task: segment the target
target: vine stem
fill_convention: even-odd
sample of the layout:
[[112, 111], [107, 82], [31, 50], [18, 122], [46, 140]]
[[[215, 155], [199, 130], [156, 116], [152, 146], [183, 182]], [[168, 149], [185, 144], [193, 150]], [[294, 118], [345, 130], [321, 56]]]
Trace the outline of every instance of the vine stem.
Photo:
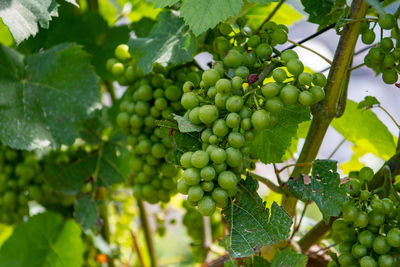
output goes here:
[[137, 253], [139, 261], [142, 267], [146, 267], [146, 266], [143, 259], [142, 253], [141, 253], [139, 245], [137, 241], [137, 238], [134, 232], [132, 230], [131, 233], [132, 238], [136, 253]]
[[285, 166], [280, 169], [275, 170], [279, 173], [280, 173], [286, 169], [290, 167], [302, 167], [312, 165], [312, 162], [306, 162], [302, 163], [299, 163], [289, 164]]
[[328, 159], [329, 161], [339, 149], [345, 142], [346, 140], [344, 137], [341, 141], [335, 148], [329, 156]]
[[262, 27], [270, 20], [272, 19], [272, 18], [283, 4], [284, 4], [286, 0], [281, 0], [273, 10], [263, 22], [259, 27], [257, 30], [257, 32], [261, 31]]
[[250, 172], [249, 171], [249, 175], [253, 178], [264, 184], [271, 190], [274, 192], [281, 194], [283, 194], [285, 191], [281, 188], [273, 183], [273, 182], [266, 178], [254, 173]]
[[141, 200], [138, 199], [137, 202], [140, 214], [140, 218], [143, 230], [145, 235], [146, 243], [150, 259], [151, 265], [151, 267], [157, 267], [157, 259], [154, 246], [151, 230], [149, 224], [146, 210], [144, 204]]
[[310, 247], [314, 244], [318, 242], [326, 232], [330, 229], [332, 224], [334, 220], [333, 216], [328, 224], [326, 224], [323, 220], [318, 223], [309, 231], [298, 241], [298, 245], [300, 246], [302, 254], [309, 250]]
[[[361, 26], [360, 21], [349, 25], [345, 25], [337, 48], [335, 54], [328, 77], [325, 89], [326, 93], [326, 97], [320, 106], [316, 107], [311, 125], [301, 152], [297, 163], [311, 162], [314, 161], [330, 124], [335, 116], [339, 99], [345, 87], [343, 85], [346, 80], [348, 69], [351, 63]], [[349, 19], [358, 19], [365, 16], [368, 6], [364, 0], [354, 0], [351, 5]], [[291, 216], [295, 215], [297, 199], [288, 195], [283, 195], [282, 204], [284, 208]], [[300, 167], [295, 167], [291, 175], [295, 177], [302, 173], [309, 173], [311, 166], [304, 166]]]
[[289, 43], [291, 43], [296, 46], [300, 47], [309, 51], [317, 55], [323, 59], [331, 65], [332, 65], [332, 61], [327, 58], [318, 52], [308, 47], [301, 44], [295, 42], [291, 40], [288, 40]]
[[365, 63], [361, 63], [361, 64], [355, 66], [349, 69], [350, 72], [361, 67], [365, 66]]
[[385, 108], [380, 105], [377, 105], [377, 107], [381, 109], [381, 110], [387, 114], [397, 127], [399, 129], [400, 129], [400, 125], [394, 118]]

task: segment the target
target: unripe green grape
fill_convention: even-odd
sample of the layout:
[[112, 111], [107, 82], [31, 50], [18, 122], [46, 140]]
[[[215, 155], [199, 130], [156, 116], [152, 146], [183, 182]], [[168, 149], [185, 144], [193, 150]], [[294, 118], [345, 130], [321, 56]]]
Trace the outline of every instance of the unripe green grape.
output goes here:
[[396, 21], [393, 15], [388, 13], [381, 15], [378, 20], [378, 24], [379, 24], [381, 28], [388, 30], [392, 29], [394, 26], [396, 22]]
[[355, 258], [359, 258], [363, 257], [367, 255], [367, 248], [364, 246], [360, 244], [355, 244], [352, 248], [352, 254]]
[[295, 86], [291, 85], [287, 85], [281, 89], [280, 93], [280, 97], [282, 101], [285, 105], [289, 105], [297, 103], [299, 92], [299, 91]]
[[301, 73], [298, 78], [298, 82], [302, 85], [307, 86], [311, 85], [311, 83], [313, 79], [313, 75], [311, 73], [305, 72], [303, 73]]
[[218, 164], [214, 163], [213, 166], [216, 171], [217, 174], [219, 174], [227, 169], [227, 167], [226, 163], [220, 163]]
[[218, 177], [218, 183], [222, 188], [227, 190], [232, 189], [236, 186], [237, 183], [237, 179], [234, 173], [230, 171], [224, 171], [220, 173]]
[[272, 54], [272, 47], [268, 44], [264, 43], [257, 46], [256, 51], [257, 56], [264, 60], [268, 59]]
[[240, 123], [240, 116], [236, 113], [229, 113], [226, 118], [226, 123], [228, 127], [233, 129], [239, 127]]
[[[250, 130], [252, 126], [252, 122], [250, 118], [244, 118], [241, 123], [240, 126], [243, 130]], [[255, 117], [257, 117], [255, 120], [256, 122], [261, 124], [262, 122], [262, 125], [259, 125], [260, 127], [265, 124], [263, 123], [268, 123], [268, 116], [267, 114], [267, 119], [263, 116], [261, 115], [263, 114], [259, 114]], [[265, 119], [266, 121], [264, 122]]]
[[358, 236], [358, 241], [364, 246], [371, 249], [373, 241], [375, 237], [375, 236], [372, 232], [368, 230], [363, 230]]
[[232, 32], [232, 28], [229, 24], [225, 23], [221, 23], [218, 27], [219, 30], [222, 35], [228, 35]]
[[115, 56], [120, 60], [125, 60], [130, 58], [131, 56], [129, 52], [129, 47], [125, 44], [121, 44], [117, 46], [115, 50]]
[[218, 141], [218, 137], [215, 135], [211, 135], [209, 139], [209, 143], [212, 144], [216, 144]]
[[216, 82], [215, 87], [218, 93], [225, 94], [226, 94], [230, 92], [232, 88], [231, 81], [227, 79], [220, 79]]
[[192, 122], [190, 123], [196, 124], [200, 124], [201, 122], [199, 116], [200, 107], [196, 107], [191, 110], [190, 109], [189, 116], [189, 120]]
[[364, 31], [361, 35], [361, 39], [363, 43], [368, 45], [373, 43], [375, 40], [376, 36], [374, 31], [372, 30], [368, 30]]
[[212, 130], [208, 128], [209, 129], [204, 130], [201, 134], [201, 139], [203, 143], [209, 143], [209, 141], [208, 141], [210, 137], [212, 134]]
[[381, 225], [385, 222], [385, 216], [379, 212], [373, 211], [369, 213], [369, 224], [373, 226], [377, 226], [377, 227]]
[[219, 36], [214, 40], [213, 44], [216, 51], [221, 54], [225, 54], [232, 46], [230, 42], [225, 37]]
[[170, 86], [166, 88], [164, 93], [166, 98], [167, 99], [171, 101], [175, 101], [179, 100], [182, 94], [182, 93], [181, 89], [176, 86]]
[[287, 78], [287, 75], [285, 70], [278, 68], [279, 69], [274, 69], [273, 73], [272, 74], [273, 79], [277, 82], [280, 83], [284, 82]]
[[228, 195], [226, 191], [224, 189], [217, 187], [212, 192], [212, 198], [215, 202], [219, 203], [223, 203], [228, 199]]
[[386, 237], [382, 236], [378, 236], [374, 239], [373, 244], [373, 250], [378, 254], [385, 254], [389, 252], [391, 247], [390, 246], [387, 241]]
[[250, 68], [255, 67], [255, 65], [257, 62], [257, 56], [254, 50], [249, 50], [243, 53], [243, 60], [242, 64], [247, 67]]
[[200, 185], [202, 185], [202, 189], [206, 192], [210, 192], [212, 191], [214, 187], [214, 183], [211, 181], [205, 181]]
[[131, 116], [129, 120], [130, 126], [135, 129], [140, 129], [143, 125], [143, 119], [139, 116], [135, 114]]
[[207, 91], [207, 96], [212, 99], [215, 98], [215, 97], [217, 93], [216, 88], [214, 87], [210, 87]]
[[294, 74], [292, 75], [297, 76], [300, 75], [304, 70], [304, 66], [300, 60], [296, 59], [290, 59], [286, 64], [287, 69], [289, 73]]
[[225, 150], [221, 148], [217, 148], [212, 151], [210, 156], [212, 161], [217, 164], [219, 164], [225, 162], [226, 158], [227, 158], [227, 154]]
[[243, 98], [240, 96], [232, 96], [228, 98], [226, 102], [226, 110], [228, 110], [230, 112], [238, 112], [242, 109], [243, 103], [244, 105]]
[[342, 218], [338, 218], [340, 219], [337, 219], [333, 222], [332, 227], [332, 231], [336, 233], [338, 233], [343, 232], [346, 228], [347, 230], [348, 224], [349, 223], [345, 222]]
[[347, 253], [343, 254], [341, 254], [338, 259], [338, 260], [342, 267], [343, 266], [352, 266], [350, 265], [354, 264], [355, 260], [352, 255], [353, 254]]
[[248, 46], [252, 48], [256, 48], [260, 43], [261, 40], [259, 36], [257, 35], [252, 35], [249, 39], [247, 45], [248, 43]]
[[128, 113], [124, 112], [122, 112], [118, 114], [116, 120], [118, 125], [122, 128], [128, 128], [129, 126], [129, 117]]
[[392, 69], [388, 69], [383, 71], [382, 76], [383, 81], [387, 84], [392, 84], [396, 83], [398, 79], [398, 75], [396, 71]]
[[164, 83], [166, 80], [164, 75], [162, 74], [156, 74], [151, 77], [151, 81], [150, 81], [152, 86], [156, 88], [161, 87], [163, 87]]
[[217, 76], [218, 78], [214, 81], [214, 78], [212, 79], [214, 82], [215, 85], [215, 83], [218, 79], [224, 75], [225, 71], [223, 63], [220, 61], [216, 61], [213, 65], [212, 69], [216, 71], [219, 75]]
[[388, 52], [392, 50], [394, 46], [392, 39], [390, 37], [386, 37], [382, 39], [380, 45], [382, 49]]
[[193, 152], [186, 152], [183, 154], [182, 155], [180, 159], [180, 163], [182, 166], [183, 167], [187, 169], [192, 167], [191, 160], [191, 158], [193, 154]]
[[318, 86], [323, 87], [327, 84], [327, 80], [324, 74], [320, 73], [314, 73], [313, 76], [313, 81], [314, 85]]
[[243, 79], [241, 78], [242, 77], [237, 76], [233, 77], [231, 81], [233, 91], [234, 90], [241, 90], [242, 88]]
[[276, 97], [275, 97], [268, 99], [265, 103], [265, 109], [270, 112], [273, 113], [277, 113], [281, 111], [284, 105], [280, 98]]
[[216, 208], [216, 204], [213, 199], [209, 196], [205, 196], [204, 198], [199, 201], [198, 205], [198, 209], [200, 213], [204, 216], [210, 216], [214, 213]]
[[229, 50], [223, 61], [224, 65], [229, 68], [235, 68], [239, 67], [242, 63], [243, 62], [243, 58], [242, 54], [239, 51], [232, 49], [230, 50]]
[[280, 56], [281, 60], [284, 60], [282, 61], [287, 62], [292, 59], [297, 59], [299, 58], [297, 54], [294, 50], [289, 49], [284, 51], [283, 51]]
[[309, 106], [316, 102], [315, 101], [312, 93], [308, 91], [303, 91], [299, 93], [298, 99], [299, 103], [304, 106]]
[[393, 55], [394, 59], [398, 61], [400, 58], [400, 48], [395, 48], [392, 52], [392, 57]]
[[352, 206], [346, 206], [348, 207], [344, 207], [343, 212], [343, 216], [344, 220], [350, 222], [354, 222], [355, 218], [356, 218], [358, 213], [358, 209], [356, 207]]
[[245, 141], [245, 137], [240, 133], [236, 132], [231, 132], [228, 136], [228, 144], [234, 148], [240, 149], [238, 148], [240, 148], [244, 145]]
[[397, 228], [391, 228], [387, 234], [387, 240], [390, 246], [397, 248], [400, 247], [400, 230]]
[[204, 181], [212, 181], [216, 176], [216, 172], [214, 168], [210, 166], [205, 166], [207, 167], [202, 168], [200, 172], [200, 175], [203, 180], [204, 178]]
[[388, 198], [384, 198], [383, 200], [382, 198], [383, 207], [384, 205], [383, 214], [388, 215], [391, 213], [392, 213], [394, 207], [393, 202], [392, 200]]
[[214, 69], [211, 69], [204, 71], [202, 75], [202, 80], [205, 84], [207, 86], [211, 86], [215, 85], [215, 84], [220, 78], [220, 74]]
[[349, 192], [350, 195], [356, 195], [360, 193], [361, 185], [359, 180], [354, 178], [350, 178], [351, 190]]
[[[270, 98], [275, 96], [278, 95], [279, 91], [280, 91], [281, 87], [278, 83], [266, 83], [261, 89], [261, 93], [262, 93], [264, 97]], [[286, 73], [285, 74], [286, 76]]]
[[231, 147], [230, 147], [226, 149], [226, 161], [227, 165], [233, 168], [238, 167], [241, 165], [243, 158], [242, 153], [238, 149]]
[[106, 68], [108, 71], [112, 71], [112, 68], [115, 63], [118, 63], [118, 60], [114, 58], [111, 58], [107, 60], [106, 64]]
[[200, 185], [192, 185], [194, 186], [190, 186], [188, 190], [188, 199], [191, 201], [199, 201], [203, 198], [204, 194], [204, 191]]
[[367, 190], [362, 190], [360, 194], [360, 198], [362, 201], [366, 201], [368, 200], [370, 196], [370, 192]]
[[385, 53], [383, 49], [378, 47], [373, 47], [375, 48], [371, 48], [368, 54], [372, 57], [370, 58], [376, 61], [379, 61], [384, 59]]
[[288, 38], [287, 31], [286, 31], [282, 29], [277, 29], [272, 33], [271, 37], [274, 43], [281, 44], [283, 44], [287, 42]]
[[214, 102], [216, 107], [221, 110], [225, 110], [225, 104], [227, 100], [229, 97], [229, 95], [218, 93], [215, 95]]
[[167, 151], [165, 147], [165, 146], [159, 143], [153, 145], [151, 151], [152, 155], [156, 158], [161, 158], [165, 156], [167, 152]]
[[209, 161], [209, 157], [208, 153], [204, 151], [198, 150], [192, 154], [191, 161], [192, 166], [196, 167], [196, 168], [200, 169], [206, 166], [208, 166], [207, 165]]
[[124, 74], [125, 70], [125, 68], [123, 64], [118, 62], [119, 63], [115, 63], [112, 67], [112, 71], [111, 69], [113, 75], [118, 77]]
[[395, 266], [394, 264], [395, 262], [392, 256], [385, 254], [387, 255], [383, 255], [379, 256], [378, 261], [378, 265], [381, 267], [391, 267]]
[[[181, 99], [181, 103], [183, 107], [187, 110], [193, 109], [195, 107], [199, 105], [199, 100], [196, 94], [192, 92], [186, 92], [188, 93], [184, 93]], [[157, 98], [156, 102], [158, 100]]]
[[198, 72], [195, 72], [193, 71], [188, 74], [187, 73], [186, 80], [187, 81], [191, 82], [195, 85], [193, 86], [198, 86], [200, 82], [201, 78]]
[[243, 106], [239, 113], [239, 114], [242, 119], [247, 118], [251, 118], [252, 112], [252, 111], [249, 107], [245, 106]]
[[[266, 128], [268, 125], [270, 120], [268, 111], [262, 110], [257, 110], [252, 114], [251, 121], [252, 126], [253, 124], [254, 129], [258, 130]], [[242, 122], [243, 123], [245, 120], [242, 121]]]
[[212, 129], [214, 134], [219, 137], [223, 137], [227, 135], [229, 131], [229, 130], [226, 124], [225, 120], [221, 119], [218, 119], [218, 120], [214, 122], [213, 127]]
[[137, 78], [139, 76], [137, 76], [135, 68], [132, 66], [128, 66], [125, 71], [124, 75], [128, 82], [134, 82]]
[[142, 186], [142, 192], [143, 196], [149, 198], [153, 197], [157, 193], [154, 187], [150, 184], [146, 184]]
[[357, 216], [354, 221], [354, 226], [361, 228], [364, 228], [368, 226], [368, 214], [366, 212], [362, 211], [360, 211], [357, 215]]
[[182, 176], [184, 180], [187, 185], [195, 185], [199, 184], [199, 183], [201, 179], [199, 170], [195, 168], [188, 168], [183, 172]]
[[249, 69], [245, 66], [240, 66], [234, 70], [234, 75], [238, 76], [244, 79], [248, 79], [246, 78], [248, 77], [250, 73]]
[[361, 258], [359, 262], [360, 263], [360, 267], [376, 267], [378, 266], [376, 262], [373, 257], [369, 256], [365, 256]]

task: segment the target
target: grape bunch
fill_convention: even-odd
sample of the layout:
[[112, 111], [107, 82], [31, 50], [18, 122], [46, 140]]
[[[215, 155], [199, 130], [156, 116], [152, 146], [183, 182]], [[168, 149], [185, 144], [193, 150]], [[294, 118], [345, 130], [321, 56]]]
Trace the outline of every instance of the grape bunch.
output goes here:
[[[374, 70], [377, 74], [382, 73], [382, 79], [387, 84], [393, 84], [397, 82], [399, 69], [400, 57], [400, 48], [394, 46], [393, 40], [399, 41], [400, 32], [395, 17], [391, 14], [386, 13], [386, 14], [379, 16], [378, 23], [381, 28], [385, 30], [391, 30], [391, 37], [382, 38], [377, 46], [370, 49], [364, 60], [366, 66]], [[375, 40], [376, 37], [373, 28], [371, 30], [370, 27], [369, 22], [364, 22], [362, 28], [361, 39], [364, 44], [372, 44]]]
[[[254, 169], [255, 162], [250, 153], [250, 143], [254, 137], [254, 131], [261, 130], [275, 125], [278, 119], [278, 115], [285, 105], [299, 104], [305, 106], [315, 104], [323, 99], [325, 95], [323, 88], [327, 82], [324, 75], [320, 73], [311, 74], [304, 71], [304, 67], [296, 52], [292, 50], [287, 50], [280, 54], [280, 59], [274, 58], [272, 45], [280, 44], [287, 41], [287, 27], [270, 22], [264, 25], [260, 35], [252, 35], [243, 40], [230, 35], [232, 27], [226, 24], [219, 25], [219, 30], [223, 36], [217, 37], [214, 46], [217, 51], [213, 58], [221, 60], [215, 62], [211, 69], [204, 71], [199, 86], [188, 80], [183, 86], [183, 95], [181, 99], [181, 103], [186, 112], [184, 116], [193, 124], [204, 128], [201, 133], [202, 149], [195, 151], [188, 151], [181, 156], [180, 162], [184, 170], [182, 178], [178, 183], [178, 192], [188, 195], [188, 202], [198, 207], [200, 213], [207, 217], [213, 214], [217, 207], [224, 208], [228, 203], [228, 198], [235, 196], [237, 189], [237, 185], [246, 169]], [[271, 75], [275, 82], [258, 85], [258, 73], [271, 63], [273, 67]]]
[[120, 112], [117, 117], [117, 122], [121, 129], [128, 137], [128, 142], [132, 147], [133, 156], [131, 163], [135, 197], [146, 200], [150, 203], [155, 203], [159, 201], [168, 202], [171, 196], [176, 194], [176, 181], [181, 171], [174, 165], [166, 161], [166, 156], [173, 147], [173, 141], [171, 136], [163, 136], [160, 132], [160, 128], [156, 128], [156, 121], [171, 119], [173, 114], [182, 114], [183, 110], [180, 101], [182, 94], [182, 86], [184, 81], [189, 80], [198, 85], [200, 80], [198, 69], [192, 66], [166, 67], [159, 64], [154, 64], [152, 73], [144, 75], [138, 71], [135, 62], [131, 59], [126, 45], [121, 45], [116, 48], [115, 54], [120, 62], [111, 59], [109, 66], [114, 75], [120, 76], [119, 80], [127, 81], [129, 86], [120, 105]]
[[400, 210], [399, 203], [393, 195], [384, 198], [372, 193], [366, 189], [366, 183], [372, 179], [374, 174], [372, 170], [368, 167], [364, 167], [357, 173], [352, 173], [350, 180], [352, 190], [350, 192], [351, 197], [349, 201], [345, 203], [342, 209], [342, 217], [334, 221], [332, 228], [332, 236], [335, 242], [339, 244], [339, 255], [338, 260], [339, 266], [384, 267], [390, 267], [399, 266], [400, 262]]

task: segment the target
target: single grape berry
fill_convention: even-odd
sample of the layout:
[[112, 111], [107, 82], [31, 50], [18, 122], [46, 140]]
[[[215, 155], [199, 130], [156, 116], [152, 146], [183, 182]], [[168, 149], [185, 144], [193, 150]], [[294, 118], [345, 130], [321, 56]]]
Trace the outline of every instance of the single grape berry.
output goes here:
[[300, 85], [308, 86], [312, 84], [311, 83], [313, 79], [313, 75], [311, 73], [305, 72], [303, 73], [301, 73], [298, 78], [298, 81]]
[[215, 212], [216, 208], [216, 204], [213, 199], [209, 196], [205, 196], [199, 201], [198, 205], [198, 209], [200, 213], [204, 216], [210, 216]]
[[392, 69], [388, 69], [383, 71], [382, 76], [383, 81], [387, 84], [392, 84], [396, 83], [398, 79], [398, 75], [396, 71]]
[[264, 110], [256, 110], [252, 115], [251, 119], [251, 123], [256, 130], [263, 129], [268, 126], [268, 125], [270, 121], [270, 117], [268, 112]]
[[290, 50], [286, 50], [282, 52], [280, 56], [281, 60], [285, 61], [286, 62], [287, 62], [292, 59], [297, 59], [299, 58], [297, 54], [294, 50], [288, 49]]
[[214, 69], [211, 69], [204, 71], [202, 75], [202, 80], [205, 84], [207, 86], [211, 86], [215, 85], [215, 84], [220, 78], [220, 73]]
[[271, 46], [265, 43], [258, 45], [256, 49], [256, 53], [258, 57], [265, 60], [269, 58], [272, 54], [272, 50]]
[[376, 36], [374, 31], [372, 30], [368, 30], [364, 31], [361, 35], [361, 39], [363, 43], [368, 45], [373, 43], [375, 40]]
[[187, 110], [193, 109], [195, 107], [199, 105], [199, 100], [196, 94], [192, 92], [187, 92], [189, 93], [184, 93], [181, 99], [181, 103], [183, 107]]
[[125, 60], [130, 58], [131, 57], [129, 51], [129, 47], [125, 44], [121, 44], [117, 46], [115, 50], [115, 56], [120, 60]]
[[242, 54], [239, 51], [232, 49], [231, 50], [230, 49], [225, 57], [223, 62], [225, 66], [231, 68], [235, 68], [239, 67], [242, 63], [243, 62], [243, 58]]
[[380, 16], [378, 20], [378, 24], [379, 24], [381, 28], [388, 30], [392, 29], [394, 26], [396, 22], [396, 21], [393, 15], [391, 14], [386, 13], [386, 14]]
[[201, 122], [207, 125], [209, 125], [213, 123], [214, 121], [218, 119], [219, 115], [219, 113], [217, 107], [214, 105], [205, 105], [201, 107], [199, 111], [199, 118]]
[[270, 98], [275, 96], [278, 95], [279, 91], [280, 91], [281, 87], [278, 83], [266, 83], [261, 89], [261, 93], [262, 93], [264, 97]]
[[382, 49], [388, 52], [392, 50], [394, 46], [392, 39], [390, 37], [386, 37], [382, 39], [380, 45]]
[[279, 69], [274, 69], [273, 73], [272, 74], [273, 79], [274, 79], [276, 82], [281, 83], [285, 81], [287, 77], [286, 71], [282, 69], [278, 68]]
[[282, 101], [285, 105], [289, 105], [297, 103], [299, 92], [299, 91], [295, 86], [291, 85], [287, 85], [281, 89], [280, 93], [280, 97]]
[[290, 73], [296, 76], [300, 75], [304, 70], [304, 66], [300, 60], [296, 59], [290, 59], [286, 64], [287, 69], [289, 72]]
[[309, 106], [315, 102], [314, 99], [313, 94], [311, 92], [307, 91], [302, 91], [299, 95], [298, 100], [300, 104], [305, 106]]

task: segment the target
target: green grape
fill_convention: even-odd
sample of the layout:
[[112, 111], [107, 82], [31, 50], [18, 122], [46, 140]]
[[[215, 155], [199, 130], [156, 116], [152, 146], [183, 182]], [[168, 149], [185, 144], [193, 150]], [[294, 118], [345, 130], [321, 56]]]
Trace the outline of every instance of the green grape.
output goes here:
[[357, 227], [362, 228], [364, 228], [368, 226], [368, 214], [366, 212], [362, 211], [360, 211], [357, 215], [357, 216], [354, 221], [354, 225]]
[[198, 205], [198, 209], [200, 213], [204, 216], [210, 216], [215, 212], [216, 208], [216, 204], [213, 199], [209, 196], [205, 196], [199, 201]]
[[259, 36], [257, 35], [252, 35], [249, 39], [247, 43], [249, 47], [254, 48], [255, 48], [260, 44], [261, 40]]
[[391, 228], [387, 234], [387, 242], [388, 242], [390, 246], [397, 248], [400, 247], [400, 230], [397, 228]]
[[218, 93], [222, 94], [226, 94], [230, 92], [232, 88], [231, 81], [227, 79], [220, 79], [216, 82], [215, 87]]
[[226, 118], [226, 124], [228, 127], [233, 129], [239, 127], [240, 123], [240, 115], [236, 113], [229, 113]]
[[394, 265], [394, 260], [392, 256], [388, 255], [380, 255], [378, 261], [378, 265], [381, 267], [393, 267]]
[[230, 49], [225, 57], [223, 62], [225, 66], [231, 68], [235, 68], [239, 67], [242, 63], [243, 62], [243, 58], [242, 54], [239, 51], [232, 49], [231, 50]]
[[367, 181], [367, 182], [371, 181], [374, 175], [374, 171], [370, 168], [368, 167], [364, 167], [360, 170], [358, 178], [362, 181]]
[[281, 89], [280, 93], [280, 97], [282, 101], [285, 105], [289, 105], [297, 103], [298, 99], [299, 91], [295, 86], [291, 85], [287, 85]]
[[274, 69], [272, 75], [273, 78], [276, 82], [281, 83], [285, 81], [287, 77], [286, 71], [282, 69], [277, 68], [279, 69]]
[[205, 84], [207, 86], [211, 86], [215, 85], [218, 80], [220, 79], [220, 75], [217, 71], [213, 69], [211, 69], [204, 71], [204, 73], [202, 75], [202, 80]]
[[199, 184], [199, 183], [201, 179], [199, 170], [195, 168], [188, 168], [183, 172], [182, 176], [184, 180], [187, 185], [195, 185]]
[[383, 71], [382, 76], [383, 81], [387, 84], [392, 84], [396, 83], [398, 79], [398, 75], [396, 71], [392, 69], [388, 69]]
[[272, 49], [270, 45], [264, 43], [257, 46], [256, 51], [257, 56], [264, 60], [269, 58], [272, 54]]
[[202, 199], [204, 195], [204, 192], [201, 186], [199, 185], [192, 185], [194, 186], [190, 186], [188, 190], [188, 200], [197, 202], [198, 201]]
[[374, 31], [372, 30], [367, 30], [363, 32], [362, 31], [361, 38], [361, 39], [363, 43], [368, 45], [372, 44], [375, 40], [376, 36]]
[[112, 74], [118, 77], [119, 76], [123, 75], [125, 71], [125, 68], [123, 64], [121, 63], [116, 63], [112, 66], [111, 70]]
[[211, 159], [214, 163], [219, 164], [225, 162], [226, 158], [227, 158], [227, 154], [225, 150], [221, 148], [215, 148], [211, 153]]
[[[251, 119], [251, 123], [256, 130], [263, 129], [268, 126], [268, 125], [270, 121], [270, 117], [268, 112], [264, 110], [256, 110], [252, 115]], [[243, 123], [244, 119], [242, 122]]]
[[277, 113], [282, 110], [282, 109], [284, 105], [280, 98], [276, 97], [275, 97], [268, 99], [265, 104], [265, 109], [270, 112], [273, 113]]
[[313, 75], [311, 73], [305, 72], [303, 73], [301, 73], [298, 78], [298, 81], [300, 85], [309, 86], [310, 86], [312, 81], [313, 81]]
[[180, 164], [181, 162], [182, 167], [187, 168], [191, 168], [192, 166], [191, 162], [191, 158], [193, 154], [193, 152], [186, 152], [181, 156], [180, 160]]
[[228, 197], [228, 196], [227, 192], [223, 189], [218, 187], [219, 188], [215, 188], [212, 192], [212, 198], [215, 202], [219, 203], [223, 203], [227, 201]]
[[[199, 100], [197, 96], [197, 95], [192, 92], [187, 92], [189, 93], [184, 93], [181, 99], [181, 103], [183, 107], [187, 110], [193, 109], [195, 107], [199, 105]], [[157, 98], [156, 102], [158, 100]]]
[[359, 262], [360, 263], [360, 267], [376, 267], [378, 266], [375, 260], [370, 256], [365, 256], [361, 258]]
[[210, 181], [206, 181], [202, 183], [202, 188], [205, 192], [209, 192], [213, 190], [214, 186], [214, 183]]
[[383, 50], [388, 52], [392, 50], [394, 46], [392, 39], [388, 37], [386, 37], [382, 39], [380, 45]]
[[193, 166], [200, 169], [206, 166], [208, 166], [207, 165], [209, 161], [209, 156], [207, 152], [198, 150], [192, 154], [191, 161], [192, 166]]
[[376, 236], [373, 242], [373, 250], [378, 254], [385, 254], [389, 252], [391, 247], [387, 241], [386, 237], [382, 236]]
[[372, 246], [373, 241], [375, 237], [375, 236], [372, 232], [368, 230], [363, 230], [358, 236], [358, 240], [360, 243], [362, 245], [368, 248], [371, 248]]
[[216, 176], [216, 172], [214, 168], [210, 166], [205, 166], [207, 167], [202, 168], [200, 172], [200, 174], [201, 178], [205, 181], [212, 181]]
[[238, 76], [244, 79], [248, 79], [246, 78], [248, 77], [250, 73], [249, 69], [245, 66], [240, 66], [233, 71], [233, 72], [235, 76]]
[[234, 168], [235, 167], [239, 167], [242, 162], [242, 158], [243, 158], [241, 153], [240, 150], [237, 149], [232, 147], [228, 147], [226, 150], [226, 162], [228, 165], [229, 166]]
[[214, 134], [219, 137], [223, 137], [227, 135], [229, 131], [229, 129], [227, 125], [226, 124], [225, 120], [221, 119], [218, 119], [218, 120], [214, 122], [213, 127], [212, 129]]
[[221, 34], [224, 35], [228, 35], [232, 32], [232, 28], [229, 24], [223, 23], [221, 23], [218, 28]]
[[289, 49], [284, 51], [283, 51], [280, 56], [281, 60], [284, 60], [282, 61], [287, 62], [292, 59], [297, 59], [299, 58], [297, 54], [294, 50]]
[[130, 58], [131, 57], [129, 51], [129, 47], [125, 44], [121, 44], [117, 46], [115, 50], [115, 56], [120, 60], [125, 60]]
[[232, 96], [227, 99], [225, 108], [230, 112], [238, 112], [241, 110], [244, 103], [243, 100], [243, 98], [239, 96]]
[[313, 76], [313, 82], [316, 86], [323, 87], [327, 84], [327, 80], [324, 74], [320, 73], [314, 73]]
[[[269, 84], [265, 84], [261, 89], [262, 95], [268, 98], [274, 97], [274, 96], [278, 95], [279, 91], [280, 91], [281, 87], [278, 83], [267, 83]], [[286, 73], [285, 74], [286, 76]]]
[[378, 24], [379, 24], [381, 28], [388, 30], [392, 29], [394, 26], [396, 22], [396, 21], [393, 15], [391, 14], [386, 13], [386, 14], [381, 15], [378, 20]]
[[241, 133], [235, 132], [231, 132], [228, 136], [228, 144], [234, 148], [240, 149], [245, 143], [245, 138]]
[[304, 67], [301, 61], [297, 59], [290, 59], [286, 64], [286, 65], [288, 72], [296, 76], [300, 75], [304, 70]]
[[237, 179], [234, 173], [230, 171], [222, 171], [218, 176], [218, 183], [222, 188], [227, 190], [232, 189], [236, 186], [237, 182]]
[[358, 258], [359, 258], [363, 257], [367, 255], [367, 248], [364, 246], [360, 244], [355, 244], [352, 248], [352, 253], [353, 257]]
[[312, 93], [308, 91], [303, 91], [299, 93], [298, 100], [300, 104], [305, 106], [309, 106], [314, 103], [315, 103], [315, 101]]

